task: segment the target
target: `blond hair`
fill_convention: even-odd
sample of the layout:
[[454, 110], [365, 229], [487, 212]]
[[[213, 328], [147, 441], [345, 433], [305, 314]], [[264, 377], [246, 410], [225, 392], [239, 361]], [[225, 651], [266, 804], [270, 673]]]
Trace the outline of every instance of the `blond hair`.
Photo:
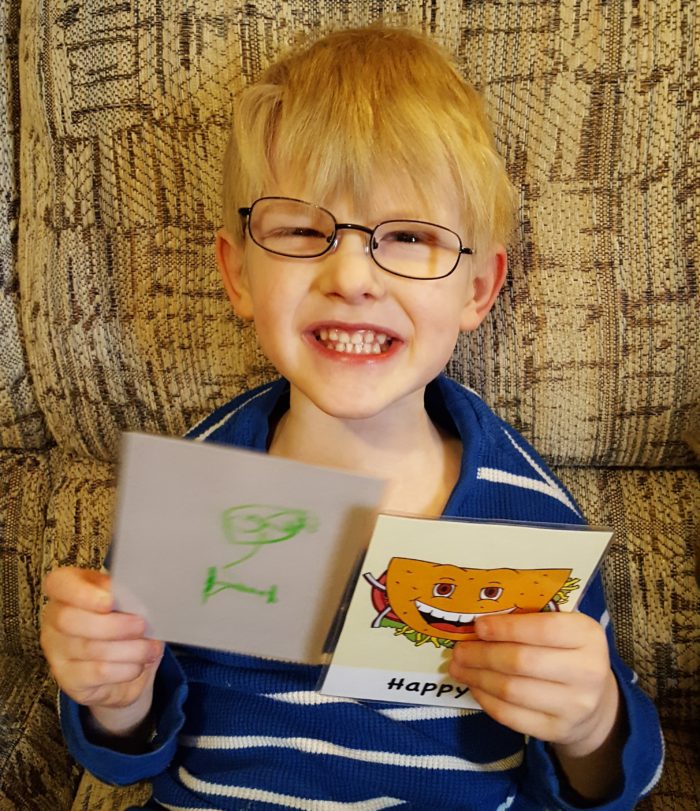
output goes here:
[[515, 194], [496, 147], [480, 96], [462, 76], [442, 48], [423, 35], [408, 30], [375, 26], [334, 32], [305, 47], [280, 58], [234, 100], [233, 124], [224, 166], [224, 224], [233, 236], [242, 235], [238, 209], [275, 187], [279, 176], [302, 178], [307, 199], [321, 204], [336, 194], [347, 194], [364, 209], [381, 182], [397, 182], [428, 205], [431, 199], [463, 204], [464, 238], [478, 251], [508, 240], [514, 218]]

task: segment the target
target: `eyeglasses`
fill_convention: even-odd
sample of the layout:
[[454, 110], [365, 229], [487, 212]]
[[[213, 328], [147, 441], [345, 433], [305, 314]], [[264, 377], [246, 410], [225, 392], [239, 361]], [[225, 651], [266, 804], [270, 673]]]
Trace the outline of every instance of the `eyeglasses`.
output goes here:
[[439, 279], [450, 275], [456, 268], [463, 254], [472, 255], [474, 250], [463, 246], [459, 235], [448, 228], [428, 222], [411, 220], [393, 220], [380, 223], [373, 228], [351, 223], [338, 223], [333, 214], [325, 208], [297, 199], [281, 197], [264, 197], [258, 199], [249, 207], [238, 210], [242, 218], [247, 218], [247, 229], [254, 243], [270, 253], [293, 258], [313, 258], [321, 256], [337, 247], [340, 230], [351, 230], [363, 232], [369, 236], [368, 244], [370, 256], [380, 268], [398, 276], [416, 279]]

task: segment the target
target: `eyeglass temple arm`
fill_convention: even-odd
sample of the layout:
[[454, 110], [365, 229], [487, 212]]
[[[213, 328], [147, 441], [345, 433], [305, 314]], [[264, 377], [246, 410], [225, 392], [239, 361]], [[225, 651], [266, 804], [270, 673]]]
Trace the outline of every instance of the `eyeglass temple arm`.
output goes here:
[[242, 220], [241, 224], [242, 234], [245, 237], [246, 225], [246, 219], [249, 223], [250, 214], [252, 210], [252, 207], [239, 207], [238, 212]]

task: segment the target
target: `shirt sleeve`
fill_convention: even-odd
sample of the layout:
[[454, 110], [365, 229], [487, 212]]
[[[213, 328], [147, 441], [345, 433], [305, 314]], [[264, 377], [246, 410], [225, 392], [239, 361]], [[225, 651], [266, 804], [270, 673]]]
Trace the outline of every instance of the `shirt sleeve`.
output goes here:
[[[664, 744], [657, 712], [651, 700], [638, 686], [636, 674], [623, 662], [616, 651], [613, 629], [606, 609], [602, 581], [598, 573], [581, 603], [580, 610], [600, 622], [605, 630], [608, 641], [612, 670], [616, 677], [621, 699], [621, 709], [626, 725], [626, 737], [622, 754], [622, 778], [616, 794], [603, 803], [586, 805], [599, 811], [629, 811], [656, 785], [661, 774], [664, 756]], [[567, 802], [560, 785], [555, 764], [544, 742], [529, 738], [526, 751], [526, 769], [528, 785], [524, 790], [544, 808], [556, 808], [562, 811], [574, 811], [580, 807]]]
[[164, 654], [155, 679], [153, 708], [155, 731], [148, 750], [141, 754], [128, 754], [91, 742], [84, 731], [85, 709], [63, 693], [59, 692], [59, 712], [62, 731], [71, 755], [91, 773], [103, 782], [114, 785], [126, 785], [153, 777], [166, 769], [175, 754], [178, 734], [184, 723], [183, 707], [187, 694], [187, 683], [183, 672], [170, 647], [166, 645]]

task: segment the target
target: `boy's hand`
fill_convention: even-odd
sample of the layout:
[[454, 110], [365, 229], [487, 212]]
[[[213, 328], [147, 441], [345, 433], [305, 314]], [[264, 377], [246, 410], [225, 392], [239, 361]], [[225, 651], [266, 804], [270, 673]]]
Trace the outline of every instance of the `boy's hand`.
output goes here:
[[[125, 715], [145, 715], [150, 707], [153, 680], [164, 649], [163, 643], [144, 638], [145, 622], [141, 617], [112, 611], [111, 582], [109, 576], [92, 570], [64, 567], [51, 572], [44, 580], [44, 590], [49, 599], [42, 616], [40, 642], [53, 674], [62, 690], [78, 703], [109, 714], [111, 710], [132, 709]], [[134, 726], [132, 717], [126, 727]]]
[[599, 623], [582, 613], [536, 613], [482, 618], [475, 623], [479, 640], [462, 642], [455, 645], [449, 671], [453, 678], [469, 686], [474, 697], [492, 718], [514, 730], [554, 744], [558, 754], [566, 758], [583, 758], [601, 747], [609, 738], [616, 722], [619, 698], [616, 680], [611, 670], [605, 633]]

